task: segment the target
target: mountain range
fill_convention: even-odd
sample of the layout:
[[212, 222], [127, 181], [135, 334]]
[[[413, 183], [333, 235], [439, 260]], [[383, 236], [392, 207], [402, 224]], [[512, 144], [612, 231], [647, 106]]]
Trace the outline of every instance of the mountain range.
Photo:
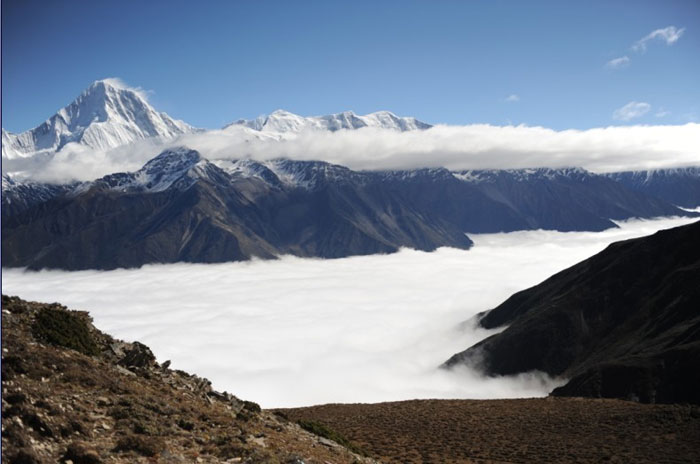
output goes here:
[[619, 398], [662, 403], [681, 402], [700, 403], [700, 285], [700, 221], [692, 224], [658, 232], [651, 236], [614, 243], [600, 253], [549, 278], [535, 287], [516, 293], [499, 306], [479, 316], [479, 326], [490, 329], [504, 327], [502, 331], [453, 356], [445, 364], [446, 368], [464, 364], [475, 366], [489, 375], [510, 375], [536, 370], [568, 379], [568, 383], [554, 390], [553, 395]]
[[363, 116], [357, 115], [351, 111], [316, 117], [304, 117], [282, 110], [277, 110], [269, 115], [264, 115], [252, 120], [238, 120], [223, 128], [225, 129], [237, 126], [243, 126], [257, 131], [285, 133], [289, 132], [296, 133], [308, 130], [318, 130], [335, 131], [343, 129], [350, 130], [370, 127], [403, 131], [429, 129], [431, 125], [410, 117], [399, 117], [388, 111], [380, 111]]
[[[170, 140], [184, 134], [204, 131], [154, 109], [139, 91], [126, 86], [116, 79], [102, 79], [94, 82], [73, 102], [59, 111], [36, 128], [17, 134], [2, 130], [2, 154], [3, 162], [43, 155], [49, 156], [68, 147], [76, 147], [94, 150], [110, 150], [144, 139]], [[388, 111], [382, 111], [362, 116], [351, 111], [316, 117], [304, 117], [282, 110], [278, 110], [268, 115], [264, 115], [252, 120], [238, 120], [224, 127], [224, 131], [237, 128], [246, 129], [259, 133], [280, 135], [297, 133], [307, 130], [321, 130], [334, 131], [342, 129], [351, 130], [370, 127], [402, 131], [428, 129], [432, 126], [411, 117], [399, 117]]]
[[135, 172], [110, 174], [94, 181], [59, 186], [17, 183], [10, 178], [3, 178], [2, 239], [3, 265], [71, 269], [133, 267], [155, 262], [216, 262], [275, 257], [284, 254], [328, 258], [398, 251], [402, 246], [429, 251], [442, 246], [469, 248], [471, 243], [465, 232], [496, 232], [542, 228], [566, 231], [583, 230], [598, 231], [617, 226], [611, 219], [695, 214], [634, 190], [610, 179], [580, 169], [505, 171], [472, 171], [452, 172], [442, 168], [404, 171], [355, 171], [330, 163], [281, 159], [264, 162], [249, 160], [209, 161], [193, 150], [183, 147], [164, 151]]
[[[2, 173], [2, 239], [3, 265], [73, 269], [131, 267], [154, 262], [213, 262], [275, 257], [284, 254], [327, 258], [396, 251], [403, 246], [428, 251], [443, 246], [470, 248], [471, 240], [464, 234], [539, 229], [567, 231], [598, 231], [617, 226], [613, 220], [696, 214], [677, 208], [700, 206], [700, 168], [639, 173], [595, 174], [580, 168], [452, 171], [442, 168], [375, 171], [358, 171], [321, 161], [230, 159], [209, 159], [187, 146], [175, 147], [174, 138], [200, 130], [154, 110], [139, 92], [110, 79], [95, 82], [75, 101], [35, 129], [19, 134], [3, 133], [3, 169], [20, 166], [27, 161], [48, 159], [74, 147], [89, 151], [122, 148], [140, 140], [168, 140], [170, 145], [134, 172], [115, 172], [93, 181], [56, 184], [40, 182], [17, 173]], [[371, 127], [395, 131], [429, 130], [429, 124], [383, 111], [362, 116], [349, 112], [317, 117], [302, 117], [280, 110], [253, 120], [238, 120], [223, 129], [257, 137], [286, 137], [306, 131], [356, 130]]]

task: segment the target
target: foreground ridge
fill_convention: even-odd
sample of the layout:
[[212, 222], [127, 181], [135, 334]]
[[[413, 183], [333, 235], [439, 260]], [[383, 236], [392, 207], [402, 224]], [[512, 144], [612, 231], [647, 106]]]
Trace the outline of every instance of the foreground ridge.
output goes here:
[[304, 431], [296, 424], [261, 409], [256, 403], [242, 400], [229, 393], [214, 391], [207, 379], [169, 368], [170, 361], [159, 364], [148, 347], [138, 342], [126, 343], [101, 332], [93, 326], [88, 313], [68, 310], [58, 303], [48, 304], [30, 302], [2, 295], [2, 405], [2, 461], [13, 463], [36, 463], [167, 462], [172, 463], [209, 462], [350, 463], [375, 461], [353, 453], [332, 441]]

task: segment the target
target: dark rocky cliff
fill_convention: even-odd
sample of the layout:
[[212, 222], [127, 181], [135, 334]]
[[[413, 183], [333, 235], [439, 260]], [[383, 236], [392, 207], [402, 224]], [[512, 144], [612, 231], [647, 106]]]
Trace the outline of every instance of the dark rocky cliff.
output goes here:
[[566, 385], [554, 391], [554, 395], [627, 398], [650, 402], [685, 402], [700, 403], [700, 270], [700, 222], [659, 232], [652, 236], [615, 243], [599, 254], [551, 277], [539, 285], [516, 294], [482, 317], [479, 324], [486, 328], [508, 326], [505, 330], [450, 358], [446, 363], [448, 367], [462, 363], [475, 364], [490, 375], [506, 375], [536, 370], [571, 379]]

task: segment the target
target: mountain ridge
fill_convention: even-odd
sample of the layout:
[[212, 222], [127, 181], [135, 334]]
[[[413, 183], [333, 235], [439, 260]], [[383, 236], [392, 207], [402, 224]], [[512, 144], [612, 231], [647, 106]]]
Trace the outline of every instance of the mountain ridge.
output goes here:
[[693, 208], [700, 206], [700, 166], [689, 166], [685, 167], [652, 170], [628, 171], [605, 174], [609, 178], [621, 183], [633, 190], [639, 191], [654, 196], [682, 207]]
[[608, 178], [579, 169], [471, 173], [465, 177], [442, 168], [405, 171], [353, 171], [345, 167], [324, 162], [280, 159], [263, 162], [208, 160], [186, 146], [165, 150], [134, 172], [109, 174], [97, 180], [60, 187], [16, 182], [9, 176], [3, 176], [2, 243], [3, 265], [73, 269], [135, 267], [149, 263], [238, 261], [257, 257], [269, 259], [283, 254], [327, 258], [394, 252], [404, 247], [428, 251], [444, 246], [468, 249], [472, 243], [466, 234], [536, 229], [599, 231], [617, 226], [610, 218], [698, 215], [629, 189]]
[[327, 130], [332, 132], [343, 129], [360, 129], [366, 127], [371, 127], [401, 131], [422, 130], [429, 129], [432, 125], [420, 121], [413, 117], [400, 117], [388, 111], [380, 111], [364, 115], [358, 115], [351, 111], [347, 111], [320, 116], [313, 116], [305, 117], [280, 109], [266, 115], [262, 115], [250, 120], [240, 119], [226, 125], [223, 129], [239, 126], [246, 127], [261, 132], [298, 133], [307, 130]]
[[613, 243], [600, 253], [550, 277], [538, 285], [514, 294], [499, 306], [481, 315], [479, 325], [485, 328], [506, 327], [503, 331], [480, 342], [446, 361], [445, 366], [450, 367], [465, 363], [476, 366], [489, 375], [511, 375], [534, 370], [569, 379], [568, 383], [554, 391], [554, 395], [634, 399], [644, 402], [683, 402], [700, 403], [700, 313], [700, 291], [697, 285], [700, 275], [700, 222], [657, 232], [650, 236]]

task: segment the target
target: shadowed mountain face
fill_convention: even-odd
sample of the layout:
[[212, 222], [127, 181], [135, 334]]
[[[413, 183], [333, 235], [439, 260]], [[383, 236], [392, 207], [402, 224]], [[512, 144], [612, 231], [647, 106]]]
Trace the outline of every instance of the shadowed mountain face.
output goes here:
[[[615, 226], [611, 219], [619, 220], [634, 217], [646, 217], [663, 216], [679, 214], [679, 210], [666, 202], [629, 189], [603, 176], [593, 174], [580, 168], [556, 169], [538, 169], [487, 171], [464, 171], [454, 174], [474, 186], [486, 197], [516, 212], [526, 226], [504, 230], [527, 229], [544, 229], [564, 231], [601, 231]], [[471, 232], [492, 232], [490, 216], [488, 222], [476, 228], [466, 228]]]
[[271, 258], [283, 254], [328, 258], [394, 252], [403, 247], [429, 251], [446, 246], [468, 249], [472, 242], [464, 233], [498, 232], [541, 228], [565, 231], [578, 230], [597, 231], [616, 226], [611, 219], [696, 214], [683, 211], [663, 201], [629, 189], [612, 180], [580, 169], [452, 172], [445, 169], [423, 169], [408, 171], [358, 172], [325, 162], [278, 160], [262, 162], [247, 160], [210, 162], [195, 151], [183, 147], [164, 151], [135, 172], [112, 174], [92, 182], [62, 186], [22, 183], [3, 175], [2, 241], [3, 265], [72, 269], [134, 267], [149, 263], [238, 261], [254, 257]]
[[700, 167], [689, 167], [687, 168], [664, 169], [645, 171], [633, 171], [607, 174], [608, 177], [632, 189], [664, 200], [673, 204], [688, 208], [694, 208], [700, 206]]
[[313, 189], [285, 186], [278, 178], [271, 184], [258, 177], [234, 176], [200, 157], [197, 152], [181, 149], [163, 153], [135, 173], [114, 174], [78, 187], [67, 195], [60, 195], [15, 214], [6, 214], [3, 206], [3, 265], [72, 269], [133, 267], [156, 262], [218, 262], [246, 260], [254, 256], [268, 258], [287, 253], [328, 258], [362, 254], [394, 252], [404, 246], [429, 251], [441, 246], [468, 248], [472, 243], [461, 230], [447, 221], [419, 210], [391, 191], [374, 191], [372, 185], [360, 186], [352, 183], [330, 182], [318, 177]]
[[506, 375], [535, 370], [572, 379], [565, 385], [555, 390], [553, 395], [607, 397], [638, 399], [644, 402], [700, 402], [700, 265], [700, 222], [659, 232], [652, 236], [615, 243], [599, 254], [551, 277], [533, 288], [517, 293], [482, 317], [479, 324], [486, 328], [508, 326], [505, 330], [450, 358], [446, 363], [448, 367], [463, 363], [479, 365], [488, 375]]

